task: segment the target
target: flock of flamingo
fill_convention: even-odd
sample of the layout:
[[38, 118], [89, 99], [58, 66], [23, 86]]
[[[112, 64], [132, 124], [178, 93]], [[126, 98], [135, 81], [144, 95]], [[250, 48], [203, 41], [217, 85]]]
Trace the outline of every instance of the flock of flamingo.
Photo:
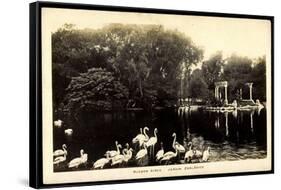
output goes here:
[[[126, 143], [125, 147], [122, 150], [122, 145], [115, 141], [116, 150], [109, 150], [105, 152], [104, 157], [99, 159], [93, 163], [93, 169], [102, 169], [105, 167], [117, 167], [126, 166], [130, 162], [134, 161], [139, 164], [145, 163], [147, 159], [159, 164], [168, 164], [175, 163], [183, 157], [184, 158], [183, 163], [190, 163], [195, 160], [201, 162], [208, 162], [210, 155], [210, 146], [201, 151], [194, 147], [192, 141], [189, 142], [186, 148], [178, 142], [176, 140], [176, 133], [172, 133], [173, 140], [172, 145], [173, 151], [165, 152], [161, 141], [160, 146], [160, 151], [159, 149], [155, 155], [155, 146], [158, 142], [157, 132], [158, 133], [157, 127], [154, 130], [154, 136], [149, 137], [146, 132], [149, 131], [149, 127], [145, 127], [140, 129], [140, 133], [135, 136], [132, 140], [132, 144], [133, 144], [135, 148], [130, 147], [129, 143]], [[54, 158], [53, 165], [58, 165], [67, 161], [67, 148], [66, 144], [62, 144], [62, 149], [55, 150], [53, 154]], [[83, 149], [80, 149], [80, 157], [74, 158], [67, 164], [68, 168], [77, 168], [81, 165], [86, 164], [88, 160], [88, 154], [85, 153]], [[59, 122], [60, 126], [63, 123]], [[56, 126], [59, 123], [55, 123]]]

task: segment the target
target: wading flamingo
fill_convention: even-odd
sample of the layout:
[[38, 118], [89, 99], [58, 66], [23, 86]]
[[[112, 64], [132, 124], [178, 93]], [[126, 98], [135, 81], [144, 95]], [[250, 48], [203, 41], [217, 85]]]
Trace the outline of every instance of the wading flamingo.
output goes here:
[[82, 148], [80, 151], [80, 157], [75, 158], [68, 163], [68, 167], [70, 168], [74, 168], [74, 167], [78, 168], [80, 166], [78, 165], [85, 164], [87, 162], [88, 156], [87, 154], [84, 154], [84, 150]]
[[54, 163], [52, 164], [56, 165], [60, 165], [58, 164], [66, 161], [66, 154], [65, 154], [62, 156], [57, 157], [54, 159]]
[[206, 150], [203, 152], [202, 161], [203, 162], [207, 162], [209, 160], [210, 154], [210, 147], [208, 146]]
[[119, 143], [118, 145], [118, 141], [115, 141], [116, 149], [117, 150], [106, 151], [106, 155], [108, 153], [110, 157], [111, 158], [116, 156], [120, 154], [120, 148], [122, 148], [122, 147]]
[[144, 127], [143, 131], [144, 135], [142, 138], [140, 138], [138, 142], [139, 142], [139, 147], [141, 148], [144, 144], [146, 142], [149, 140], [149, 136], [147, 135], [147, 131], [149, 131], [149, 128], [148, 127]]
[[194, 155], [194, 151], [192, 150], [192, 146], [193, 146], [192, 142], [190, 142], [188, 143], [189, 149], [185, 154], [184, 160], [188, 162], [189, 163], [193, 157]]
[[145, 139], [145, 136], [144, 136], [142, 128], [140, 128], [140, 132], [134, 139], [133, 137], [132, 143], [135, 143], [139, 142], [140, 139]]
[[161, 164], [164, 160], [168, 165], [169, 160], [170, 161], [177, 156], [178, 152], [175, 148], [174, 144], [175, 145], [176, 138], [176, 134], [174, 133], [173, 132], [172, 137], [174, 137], [173, 141], [172, 146], [175, 150], [175, 152], [170, 151], [165, 153], [164, 154], [160, 161]]
[[67, 155], [67, 152], [66, 148], [67, 148], [66, 144], [63, 144], [62, 147], [62, 149], [55, 150], [53, 154], [54, 157], [65, 155]]
[[163, 142], [159, 143], [161, 144], [161, 148], [156, 154], [156, 161], [158, 162], [163, 156], [164, 155]]
[[145, 143], [148, 149], [149, 147], [150, 149], [150, 155], [154, 156], [154, 150], [155, 144], [156, 144], [158, 139], [157, 138], [157, 133], [158, 131], [156, 127], [154, 130], [154, 137], [149, 138], [149, 140]]
[[95, 169], [99, 169], [97, 168], [103, 169], [104, 166], [109, 163], [111, 159], [109, 158], [109, 154], [107, 153], [105, 154], [106, 158], [102, 158], [98, 160], [95, 162], [94, 161], [93, 168]]
[[138, 160], [144, 158], [147, 154], [147, 148], [145, 144], [144, 143], [144, 148], [138, 151], [138, 153], [136, 155], [135, 159]]
[[128, 163], [128, 162], [132, 157], [133, 153], [133, 149], [131, 148], [130, 148], [125, 152], [123, 153], [125, 157], [124, 158], [124, 162]]
[[176, 149], [175, 152], [170, 151], [165, 153], [160, 161], [160, 163], [165, 162], [166, 162], [167, 165], [173, 158], [177, 157], [178, 152]]

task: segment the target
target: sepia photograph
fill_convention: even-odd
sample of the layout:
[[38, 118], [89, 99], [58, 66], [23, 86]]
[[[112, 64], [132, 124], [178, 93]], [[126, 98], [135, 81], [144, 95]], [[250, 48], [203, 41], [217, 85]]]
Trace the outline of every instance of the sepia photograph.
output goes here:
[[272, 171], [272, 56], [272, 24], [270, 19], [214, 16], [155, 13], [110, 10], [96, 10], [57, 8], [42, 8], [42, 95], [43, 123], [42, 127], [43, 155], [43, 183], [50, 184], [160, 178], [179, 176], [188, 176], [268, 171]]

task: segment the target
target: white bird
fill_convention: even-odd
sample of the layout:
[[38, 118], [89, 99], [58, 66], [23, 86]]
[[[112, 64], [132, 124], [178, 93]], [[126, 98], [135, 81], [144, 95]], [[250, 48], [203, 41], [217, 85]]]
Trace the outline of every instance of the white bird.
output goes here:
[[119, 166], [124, 162], [125, 158], [126, 157], [122, 154], [118, 154], [120, 155], [116, 155], [116, 156], [112, 158], [112, 161], [111, 166], [113, 166], [119, 164]]
[[110, 162], [109, 154], [106, 154], [106, 158], [102, 158], [96, 161], [93, 165], [94, 169], [101, 168], [99, 169], [103, 169], [104, 166]]
[[62, 147], [62, 149], [55, 150], [53, 154], [54, 157], [65, 155], [67, 155], [67, 152], [66, 148], [67, 148], [66, 144], [63, 144]]
[[185, 151], [185, 150], [184, 146], [177, 142], [176, 139], [177, 138], [176, 133], [172, 133], [174, 134], [172, 135], [174, 138], [173, 144], [173, 148], [175, 149], [180, 153], [184, 153]]
[[125, 145], [126, 148], [123, 149], [122, 153], [125, 152], [127, 152], [130, 148], [129, 144], [127, 142]]
[[138, 160], [144, 158], [147, 154], [147, 148], [145, 144], [144, 143], [144, 148], [138, 151], [138, 153], [136, 155], [135, 159]]
[[136, 143], [141, 139], [145, 139], [145, 137], [143, 133], [142, 128], [140, 128], [140, 134], [138, 134], [134, 139], [133, 137], [132, 143]]
[[111, 158], [116, 156], [120, 154], [120, 149], [118, 149], [123, 147], [119, 144], [118, 145], [118, 141], [115, 141], [116, 149], [116, 150], [107, 151], [106, 154], [108, 153], [110, 157]]
[[189, 150], [185, 153], [184, 160], [188, 162], [190, 162], [194, 155], [194, 151], [192, 149], [192, 145], [193, 147], [192, 142], [190, 142], [188, 143], [189, 147]]
[[180, 153], [185, 153], [185, 149], [183, 145], [182, 145], [177, 142], [175, 142], [175, 150], [176, 148], [179, 152]]
[[174, 137], [173, 141], [172, 146], [175, 150], [175, 152], [170, 151], [165, 153], [164, 154], [160, 161], [161, 164], [164, 160], [165, 161], [168, 162], [172, 159], [176, 157], [178, 153], [178, 150], [176, 149], [175, 148], [174, 144], [175, 146], [176, 135], [174, 132], [172, 136]]
[[210, 154], [210, 147], [206, 147], [208, 148], [203, 152], [202, 160], [203, 162], [207, 162], [209, 160]]
[[176, 149], [175, 152], [170, 151], [165, 153], [160, 161], [161, 164], [164, 160], [165, 161], [167, 162], [172, 161], [170, 160], [174, 158], [177, 157], [178, 152]]
[[156, 127], [154, 130], [154, 137], [149, 138], [147, 142], [145, 143], [147, 147], [154, 146], [157, 142], [157, 133], [158, 131]]
[[157, 162], [162, 158], [164, 154], [163, 144], [161, 141], [161, 148], [156, 154], [156, 160]]
[[54, 120], [54, 125], [55, 127], [59, 127], [60, 129], [61, 125], [62, 127], [63, 121], [59, 119], [55, 121]]
[[123, 152], [124, 156], [124, 162], [128, 163], [127, 162], [132, 158], [133, 152], [132, 154], [133, 149], [131, 148], [129, 148], [125, 154]]
[[148, 148], [151, 147], [150, 151], [150, 155], [154, 155], [154, 151], [155, 143], [156, 145], [158, 138], [157, 137], [157, 133], [158, 131], [156, 127], [154, 130], [154, 137], [148, 138], [150, 139], [146, 142], [145, 143]]
[[54, 160], [53, 164], [55, 165], [59, 165], [59, 163], [66, 161], [66, 154], [65, 154], [62, 156], [56, 157]]
[[149, 128], [148, 127], [144, 127], [143, 131], [144, 135], [142, 138], [140, 138], [138, 142], [139, 142], [139, 147], [143, 146], [145, 142], [147, 142], [149, 140], [149, 136], [147, 135], [147, 131], [149, 131]]
[[80, 151], [80, 157], [75, 158], [68, 163], [68, 167], [70, 168], [74, 168], [75, 167], [77, 168], [80, 167], [78, 166], [87, 162], [88, 156], [87, 154], [84, 154], [84, 150], [82, 148]]
[[67, 129], [64, 131], [66, 135], [70, 135], [69, 136], [73, 134], [73, 129]]

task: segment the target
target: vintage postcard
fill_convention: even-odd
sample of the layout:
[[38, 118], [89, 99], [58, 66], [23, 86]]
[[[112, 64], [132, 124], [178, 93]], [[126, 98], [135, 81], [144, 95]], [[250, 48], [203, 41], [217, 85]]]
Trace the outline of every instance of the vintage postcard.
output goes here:
[[46, 7], [41, 8], [42, 57], [42, 136], [43, 184], [53, 184], [148, 179], [164, 179], [168, 177], [181, 177], [259, 172], [272, 172], [272, 100], [272, 23], [270, 19], [256, 17], [222, 16], [186, 13], [182, 14], [157, 13], [144, 11], [128, 11]]

